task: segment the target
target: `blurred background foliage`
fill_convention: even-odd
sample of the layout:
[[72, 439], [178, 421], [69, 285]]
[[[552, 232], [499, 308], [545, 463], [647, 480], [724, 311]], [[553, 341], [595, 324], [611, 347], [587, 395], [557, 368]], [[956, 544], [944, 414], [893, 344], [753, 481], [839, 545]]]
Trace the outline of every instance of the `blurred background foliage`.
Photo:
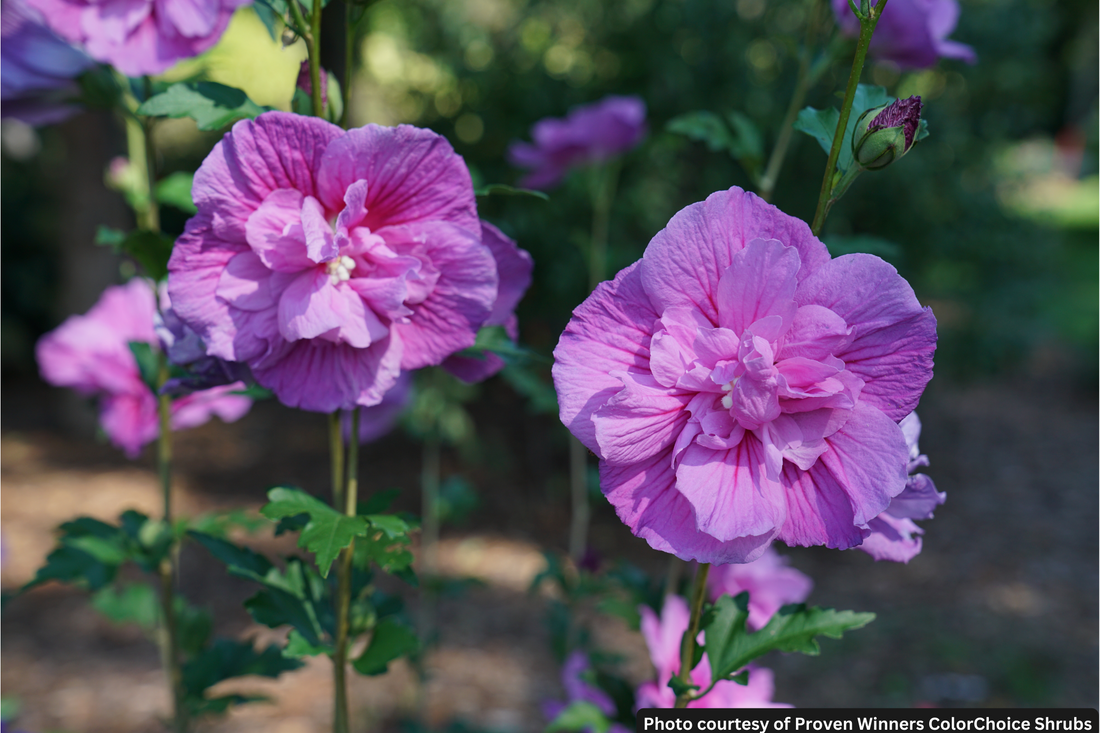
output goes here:
[[[1085, 382], [1097, 377], [1097, 5], [1083, 0], [964, 0], [955, 39], [973, 45], [980, 59], [974, 67], [949, 60], [930, 70], [906, 73], [887, 63], [869, 64], [863, 81], [884, 85], [893, 96], [922, 95], [932, 135], [902, 162], [862, 178], [831, 214], [824, 238], [872, 235], [895, 245], [875, 244], [913, 284], [922, 301], [933, 306], [941, 327], [937, 369], [965, 378], [1068, 362]], [[352, 123], [416, 123], [447, 135], [481, 183], [514, 182], [519, 175], [504, 160], [509, 142], [528, 138], [533, 122], [613, 93], [641, 95], [649, 109], [650, 137], [624, 160], [610, 234], [611, 273], [639, 258], [650, 238], [682, 207], [732, 185], [750, 187], [749, 179], [733, 159], [665, 129], [669, 119], [689, 111], [740, 112], [756, 123], [770, 152], [794, 82], [798, 51], [812, 3], [808, 0], [380, 0], [370, 5], [356, 44]], [[69, 158], [64, 130], [30, 130], [5, 121], [3, 169], [3, 361], [5, 369], [33, 374], [32, 342], [66, 314], [56, 310], [58, 217], [65, 214], [55, 189]], [[535, 256], [535, 283], [519, 310], [523, 341], [547, 354], [588, 286], [582, 253], [591, 227], [591, 171], [577, 171], [545, 201], [495, 196], [480, 201], [482, 215], [501, 226]], [[227, 84], [244, 87], [257, 102], [287, 109], [303, 51], [301, 42], [272, 41], [251, 9], [244, 9], [216, 49], [169, 72], [175, 79], [200, 73]], [[804, 220], [812, 217], [825, 156], [813, 141], [798, 135], [778, 183], [775, 204]], [[196, 131], [189, 120], [172, 120], [158, 127], [163, 172], [194, 169], [219, 136]], [[808, 106], [831, 106], [846, 77], [849, 54], [809, 92]], [[180, 232], [186, 216], [171, 212], [165, 225]], [[329, 49], [337, 71], [343, 54], [336, 43]], [[330, 18], [342, 18], [341, 0], [333, 0]], [[121, 138], [107, 141], [121, 151]]]

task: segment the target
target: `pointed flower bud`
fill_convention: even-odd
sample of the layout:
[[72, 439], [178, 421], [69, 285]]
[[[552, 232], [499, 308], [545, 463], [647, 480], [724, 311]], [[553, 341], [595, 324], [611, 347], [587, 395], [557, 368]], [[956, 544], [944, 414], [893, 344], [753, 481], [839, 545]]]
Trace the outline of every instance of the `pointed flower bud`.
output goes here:
[[852, 138], [853, 155], [858, 165], [867, 170], [881, 169], [906, 153], [915, 142], [920, 123], [922, 104], [920, 96], [913, 96], [907, 99], [897, 100], [890, 104], [870, 109], [863, 113], [857, 121]]
[[[297, 88], [303, 91], [307, 96], [312, 95], [312, 86], [309, 63], [308, 59], [301, 61], [300, 71], [296, 83]], [[322, 97], [322, 104], [327, 106], [328, 102], [327, 96], [328, 88], [328, 73], [322, 68], [320, 72], [321, 93]]]

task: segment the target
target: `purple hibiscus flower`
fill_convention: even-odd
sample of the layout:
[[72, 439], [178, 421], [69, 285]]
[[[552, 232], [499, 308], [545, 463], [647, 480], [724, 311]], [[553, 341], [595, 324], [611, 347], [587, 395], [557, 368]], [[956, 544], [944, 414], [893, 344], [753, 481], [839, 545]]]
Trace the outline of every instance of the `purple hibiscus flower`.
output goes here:
[[699, 562], [740, 563], [756, 560], [775, 538], [789, 545], [822, 545], [842, 549], [860, 545], [870, 531], [866, 528], [906, 486], [907, 444], [898, 422], [912, 411], [932, 373], [936, 321], [893, 267], [873, 255], [854, 254], [832, 259], [804, 222], [786, 215], [753, 194], [734, 188], [683, 209], [653, 238], [641, 259], [601, 285], [575, 311], [556, 348], [553, 374], [563, 423], [600, 459], [601, 487], [623, 521], [654, 548]]
[[248, 363], [256, 380], [289, 406], [324, 412], [378, 404], [402, 372], [440, 363], [452, 354], [473, 345], [478, 329], [489, 319], [498, 295], [499, 278], [493, 252], [483, 241], [467, 166], [442, 136], [406, 125], [390, 128], [373, 125], [346, 131], [323, 120], [276, 112], [238, 122], [209, 155], [196, 174], [193, 193], [198, 212], [177, 242], [169, 263], [169, 288], [176, 313], [201, 336], [211, 356]]
[[[960, 59], [968, 63], [975, 63], [977, 56], [971, 47], [946, 38], [955, 30], [960, 10], [957, 0], [892, 0], [885, 8], [878, 22], [871, 42], [870, 53], [877, 58], [894, 62], [903, 68], [926, 68], [935, 65], [939, 58]], [[848, 5], [848, 0], [832, 0], [832, 6], [842, 32], [849, 36], [858, 36], [859, 22]]]
[[788, 560], [769, 547], [761, 557], [750, 563], [713, 566], [708, 576], [708, 590], [712, 601], [723, 595], [735, 596], [744, 591], [749, 591], [749, 613], [747, 625], [752, 631], [762, 628], [782, 605], [803, 602], [808, 596], [813, 586], [812, 580], [798, 570], [787, 566]]
[[[567, 706], [577, 701], [591, 703], [607, 717], [613, 717], [616, 713], [616, 707], [610, 696], [601, 689], [587, 682], [583, 676], [590, 668], [590, 662], [586, 654], [580, 650], [575, 650], [568, 656], [562, 670], [561, 682], [566, 692], [566, 701], [550, 700], [544, 701], [542, 705], [543, 714], [548, 722], [555, 720]], [[620, 723], [612, 723], [608, 733], [627, 733], [628, 729]]]
[[598, 102], [574, 108], [565, 119], [547, 118], [539, 121], [532, 127], [531, 134], [534, 144], [513, 142], [508, 149], [508, 161], [517, 167], [534, 169], [521, 180], [519, 185], [530, 188], [547, 189], [557, 185], [570, 169], [606, 161], [624, 153], [639, 144], [646, 134], [646, 105], [639, 97], [609, 96]]
[[59, 122], [78, 112], [80, 108], [71, 102], [81, 92], [74, 79], [94, 64], [93, 60], [59, 37], [46, 26], [40, 14], [21, 0], [3, 0], [0, 10], [0, 99], [3, 118], [13, 117], [33, 126]]
[[867, 525], [871, 533], [859, 547], [877, 560], [888, 560], [906, 563], [921, 552], [923, 530], [911, 520], [932, 518], [935, 508], [946, 501], [946, 493], [937, 491], [931, 479], [926, 474], [913, 474], [918, 467], [930, 465], [927, 456], [919, 453], [918, 443], [921, 427], [919, 419], [914, 411], [899, 423], [909, 447], [908, 476], [904, 490], [893, 498], [888, 508]]
[[89, 55], [99, 61], [110, 64], [128, 77], [162, 73], [178, 60], [192, 57], [210, 48], [219, 40], [236, 8], [248, 4], [248, 0], [207, 0], [200, 2], [193, 0], [26, 0], [28, 4], [40, 11], [52, 29], [69, 42], [82, 46]]
[[[147, 343], [156, 347], [158, 340], [154, 329], [155, 301], [151, 284], [136, 277], [126, 285], [108, 287], [97, 303], [84, 315], [71, 316], [56, 329], [41, 338], [36, 347], [36, 354], [43, 379], [51, 384], [72, 388], [83, 395], [99, 397], [100, 423], [110, 440], [131, 458], [136, 458], [144, 445], [156, 439], [159, 433], [157, 398], [143, 381], [134, 355], [129, 346], [131, 342]], [[237, 420], [250, 409], [251, 399], [231, 393], [244, 387], [240, 382], [193, 393], [172, 402], [171, 429], [178, 430], [202, 425], [215, 414], [228, 423]]]
[[[689, 626], [690, 612], [687, 602], [679, 596], [670, 595], [666, 597], [659, 619], [649, 606], [640, 606], [641, 629], [657, 674], [657, 680], [644, 683], [636, 690], [636, 709], [649, 708], [673, 708], [677, 697], [668, 684], [674, 674], [678, 674], [681, 665], [680, 646], [682, 637]], [[770, 669], [748, 665], [749, 677], [747, 686], [728, 680], [719, 681], [709, 693], [688, 703], [688, 708], [788, 708], [789, 704], [771, 702], [774, 691], [774, 679]], [[699, 665], [691, 671], [691, 681], [703, 691], [709, 686], [711, 675], [708, 657], [704, 654]]]

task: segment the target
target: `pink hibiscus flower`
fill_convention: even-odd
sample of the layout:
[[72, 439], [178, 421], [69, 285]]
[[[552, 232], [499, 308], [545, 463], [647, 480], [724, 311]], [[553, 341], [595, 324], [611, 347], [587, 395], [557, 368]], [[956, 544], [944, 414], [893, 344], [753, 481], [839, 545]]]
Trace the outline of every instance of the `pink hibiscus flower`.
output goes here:
[[808, 596], [813, 586], [812, 580], [798, 570], [787, 566], [788, 560], [769, 547], [761, 557], [750, 563], [715, 566], [710, 571], [708, 577], [708, 590], [712, 602], [722, 595], [734, 597], [745, 591], [749, 591], [749, 613], [747, 624], [750, 630], [758, 630], [766, 624], [779, 608], [784, 605], [803, 602]]
[[[926, 68], [935, 65], [940, 57], [958, 59], [973, 64], [976, 60], [976, 54], [970, 46], [947, 39], [956, 28], [960, 11], [957, 0], [893, 0], [885, 8], [872, 37], [870, 52], [874, 57], [894, 62], [903, 68]], [[859, 22], [848, 5], [848, 0], [832, 0], [832, 6], [842, 33], [854, 37], [859, 34]]]
[[79, 45], [96, 60], [110, 64], [127, 76], [157, 75], [166, 70], [178, 60], [195, 56], [210, 48], [219, 40], [236, 8], [248, 4], [247, 0], [35, 0], [26, 0], [29, 5], [39, 10], [53, 30], [70, 42]]
[[[676, 696], [668, 684], [674, 674], [678, 673], [681, 665], [680, 652], [681, 639], [689, 625], [690, 611], [687, 602], [679, 596], [670, 595], [666, 597], [659, 619], [649, 606], [640, 605], [641, 629], [657, 674], [656, 682], [645, 682], [636, 690], [636, 709], [649, 708], [674, 708]], [[787, 708], [791, 705], [772, 702], [774, 691], [774, 678], [770, 669], [748, 665], [749, 677], [747, 686], [728, 680], [719, 681], [709, 693], [688, 703], [688, 708]], [[708, 657], [704, 654], [699, 665], [692, 670], [691, 680], [702, 691], [709, 687], [711, 674]]]
[[908, 447], [898, 422], [912, 410], [931, 376], [936, 320], [892, 267], [877, 257], [856, 253], [833, 259], [807, 225], [735, 187], [681, 210], [650, 243], [642, 259], [600, 286], [575, 311], [555, 351], [554, 379], [563, 423], [600, 459], [601, 487], [625, 524], [657, 549], [699, 562], [740, 563], [756, 560], [775, 538], [791, 545], [859, 546], [870, 532], [867, 527], [905, 487]]
[[373, 125], [347, 131], [319, 119], [270, 111], [253, 121], [239, 121], [204, 161], [195, 178], [193, 193], [198, 212], [175, 245], [169, 265], [169, 287], [176, 313], [202, 336], [210, 355], [249, 364], [257, 381], [289, 406], [324, 412], [378, 404], [402, 372], [436, 364], [475, 343], [477, 330], [490, 318], [498, 295], [498, 271], [492, 250], [483, 243], [468, 169], [444, 138], [430, 131], [403, 125], [392, 129]]
[[913, 474], [917, 468], [929, 465], [928, 456], [920, 454], [918, 443], [922, 424], [914, 411], [900, 422], [909, 449], [908, 476], [904, 490], [893, 499], [887, 509], [867, 525], [871, 533], [859, 547], [877, 560], [888, 560], [906, 563], [921, 552], [923, 530], [911, 520], [917, 519], [931, 519], [936, 507], [946, 502], [946, 493], [937, 491], [931, 479], [925, 474]]
[[626, 152], [639, 144], [646, 134], [646, 105], [639, 97], [609, 96], [598, 102], [574, 108], [566, 118], [546, 118], [536, 123], [530, 131], [535, 144], [515, 142], [508, 149], [509, 162], [518, 167], [535, 169], [520, 181], [520, 186], [541, 189], [551, 188], [558, 184], [570, 169], [607, 161]]
[[[55, 385], [73, 388], [82, 395], [99, 397], [100, 423], [110, 440], [131, 458], [136, 458], [143, 446], [159, 436], [157, 398], [142, 380], [137, 363], [128, 343], [137, 342], [158, 346], [154, 325], [156, 309], [152, 286], [144, 280], [134, 279], [125, 285], [108, 287], [99, 300], [85, 315], [71, 316], [56, 329], [41, 338], [36, 347], [36, 354], [43, 380]], [[191, 393], [172, 402], [171, 429], [179, 430], [202, 425], [214, 414], [227, 422], [235, 421], [249, 411], [251, 399], [231, 393], [246, 386], [240, 382]]]

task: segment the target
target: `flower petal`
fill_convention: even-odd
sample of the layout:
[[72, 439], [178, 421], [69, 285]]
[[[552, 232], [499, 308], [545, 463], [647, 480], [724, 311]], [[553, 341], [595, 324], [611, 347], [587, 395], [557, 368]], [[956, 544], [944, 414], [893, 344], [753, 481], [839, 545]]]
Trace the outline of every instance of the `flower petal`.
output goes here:
[[731, 264], [722, 274], [718, 284], [718, 301], [719, 325], [739, 335], [757, 320], [774, 315], [780, 315], [788, 326], [796, 313], [792, 298], [797, 282], [796, 278], [802, 263], [797, 250], [777, 240], [755, 239], [733, 255]]
[[799, 305], [823, 305], [845, 320], [852, 329], [851, 341], [834, 355], [844, 361], [847, 369], [866, 382], [860, 399], [878, 408], [894, 421], [899, 421], [913, 410], [931, 376], [936, 340], [936, 322], [930, 308], [922, 308], [911, 288], [892, 266], [872, 255], [852, 254], [831, 261], [802, 283], [795, 295]]
[[612, 371], [624, 371], [637, 374], [649, 374], [651, 332], [658, 318], [641, 287], [638, 262], [618, 273], [614, 280], [602, 283], [574, 312], [554, 351], [553, 379], [558, 396], [561, 420], [586, 447], [599, 455], [599, 448], [592, 419], [594, 413], [623, 388], [621, 380], [610, 375]]
[[885, 513], [871, 521], [868, 525], [870, 533], [859, 547], [877, 560], [886, 560], [906, 563], [921, 552], [923, 530], [909, 519], [893, 517]]
[[622, 380], [623, 388], [593, 414], [596, 438], [603, 459], [614, 464], [634, 462], [648, 458], [670, 446], [682, 430], [689, 416], [685, 409], [692, 395], [659, 386], [650, 375], [634, 375], [624, 371], [616, 371], [611, 373]]
[[747, 435], [734, 447], [721, 453], [696, 445], [689, 446], [684, 452], [676, 472], [676, 488], [694, 507], [697, 527], [700, 531], [721, 541], [729, 541], [747, 537], [773, 536], [784, 523], [784, 508], [780, 485], [767, 477], [763, 447], [755, 437]]

